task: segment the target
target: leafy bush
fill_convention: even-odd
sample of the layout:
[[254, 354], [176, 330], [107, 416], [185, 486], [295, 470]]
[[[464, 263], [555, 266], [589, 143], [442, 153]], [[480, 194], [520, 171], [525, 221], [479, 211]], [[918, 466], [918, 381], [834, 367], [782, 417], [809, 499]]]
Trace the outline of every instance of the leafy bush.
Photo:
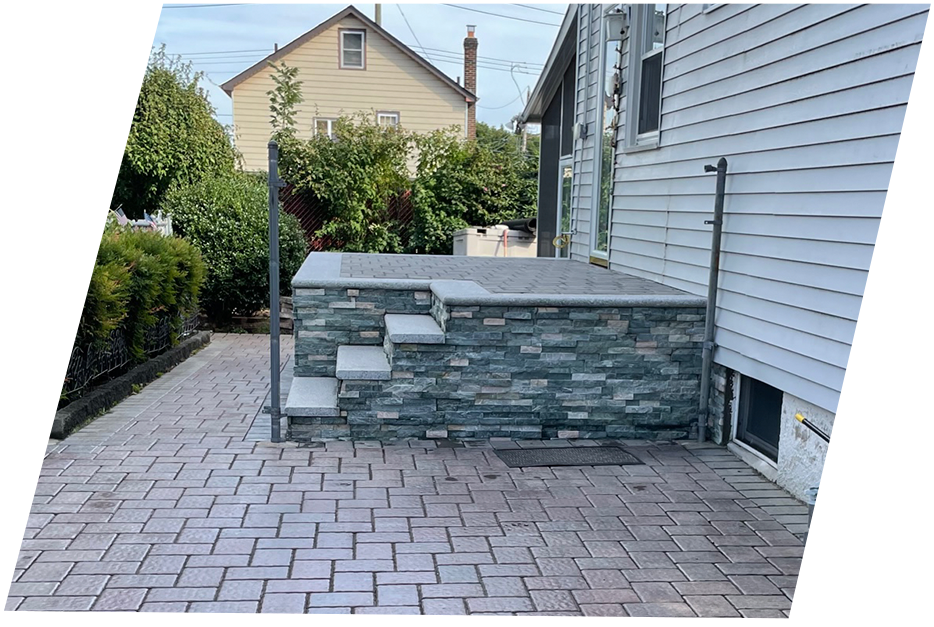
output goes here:
[[106, 341], [113, 331], [120, 330], [124, 333], [130, 355], [136, 361], [145, 360], [145, 332], [163, 317], [173, 319], [197, 312], [198, 293], [204, 277], [204, 266], [197, 248], [177, 237], [165, 237], [153, 231], [134, 231], [108, 221], [101, 242], [76, 336], [75, 346], [85, 346]]
[[400, 128], [381, 127], [365, 114], [359, 113], [352, 116], [339, 118], [334, 124], [334, 140], [322, 134], [307, 140], [296, 139], [284, 134], [279, 134], [281, 143], [280, 175], [294, 186], [296, 193], [311, 193], [325, 209], [327, 216], [325, 226], [316, 233], [315, 237], [328, 237], [340, 243], [338, 250], [357, 252], [401, 252], [402, 246], [397, 226], [389, 217], [388, 200], [408, 185], [407, 159], [410, 151], [411, 136]]
[[[201, 293], [202, 310], [215, 322], [226, 322], [234, 315], [250, 315], [269, 305], [268, 237], [268, 189], [264, 178], [254, 175], [232, 174], [225, 176], [207, 178], [191, 184], [172, 188], [166, 196], [161, 208], [173, 219], [173, 229], [200, 250], [207, 268], [207, 277]], [[307, 246], [297, 218], [280, 211], [279, 220], [280, 240], [280, 285], [283, 293], [290, 294], [290, 281], [304, 260]]]
[[22, 67], [21, 82], [26, 108], [21, 119], [5, 126], [18, 132], [24, 171], [30, 183], [30, 198], [36, 206], [47, 206], [63, 194], [67, 196], [99, 196], [110, 206], [122, 204], [128, 215], [138, 217], [158, 206], [167, 190], [174, 184], [185, 183], [233, 170], [237, 156], [223, 127], [212, 117], [213, 110], [192, 68], [166, 56], [163, 52], [145, 44], [141, 36], [124, 25], [130, 14], [125, 4], [101, 4], [102, 27], [97, 29], [104, 43], [96, 53], [80, 43], [80, 37], [73, 37], [70, 45], [55, 48]]
[[416, 137], [419, 161], [412, 197], [415, 216], [413, 233], [410, 242], [410, 251], [431, 254], [451, 254], [453, 244], [453, 231], [469, 226], [491, 226], [507, 220], [534, 216], [536, 208], [537, 179], [528, 175], [529, 158], [507, 144], [493, 145], [479, 142], [464, 142], [455, 129], [444, 129]]

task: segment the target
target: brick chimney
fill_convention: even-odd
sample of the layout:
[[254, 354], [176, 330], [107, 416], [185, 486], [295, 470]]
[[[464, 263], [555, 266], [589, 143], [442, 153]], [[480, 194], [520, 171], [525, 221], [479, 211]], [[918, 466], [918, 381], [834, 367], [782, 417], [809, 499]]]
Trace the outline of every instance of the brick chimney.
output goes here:
[[[476, 94], [477, 84], [477, 56], [478, 42], [474, 35], [476, 26], [472, 25], [467, 25], [467, 36], [464, 40], [464, 87], [473, 94]], [[474, 101], [467, 104], [467, 123], [466, 136], [468, 140], [472, 140], [476, 138], [476, 111]]]

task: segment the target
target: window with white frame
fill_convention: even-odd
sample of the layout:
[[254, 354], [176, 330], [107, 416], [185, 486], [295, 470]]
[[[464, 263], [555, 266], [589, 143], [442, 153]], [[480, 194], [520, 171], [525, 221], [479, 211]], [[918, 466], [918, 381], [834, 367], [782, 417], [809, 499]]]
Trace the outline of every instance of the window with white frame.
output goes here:
[[334, 126], [336, 122], [336, 119], [330, 118], [319, 118], [314, 119], [315, 129], [315, 135], [324, 135], [332, 139], [334, 138]]
[[381, 111], [377, 111], [377, 124], [381, 127], [397, 127], [399, 124], [400, 116], [399, 112]]
[[630, 33], [630, 49], [628, 79], [629, 84], [627, 98], [628, 106], [626, 142], [627, 148], [649, 148], [658, 146], [660, 118], [663, 58], [665, 34], [666, 4], [641, 4], [632, 6], [632, 27]]
[[366, 30], [340, 30], [340, 67], [343, 69], [365, 69], [365, 48]]

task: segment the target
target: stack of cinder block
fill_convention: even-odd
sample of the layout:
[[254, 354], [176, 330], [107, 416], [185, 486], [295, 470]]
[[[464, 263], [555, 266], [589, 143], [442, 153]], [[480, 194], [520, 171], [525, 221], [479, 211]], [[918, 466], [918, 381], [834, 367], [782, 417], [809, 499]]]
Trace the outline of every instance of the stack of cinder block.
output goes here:
[[811, 563], [841, 568], [846, 557], [863, 533], [879, 528], [882, 523], [882, 507], [872, 502], [873, 496], [867, 492], [878, 487], [877, 483], [868, 477], [857, 475], [848, 475], [827, 481], [808, 490], [808, 531], [804, 533], [805, 559]]

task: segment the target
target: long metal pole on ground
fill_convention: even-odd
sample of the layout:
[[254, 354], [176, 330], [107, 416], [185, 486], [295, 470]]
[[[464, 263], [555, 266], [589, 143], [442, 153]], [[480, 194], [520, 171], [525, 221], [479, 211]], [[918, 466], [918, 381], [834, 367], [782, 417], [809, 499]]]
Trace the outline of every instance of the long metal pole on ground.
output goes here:
[[269, 163], [268, 168], [269, 204], [269, 273], [270, 295], [270, 406], [271, 442], [281, 442], [280, 423], [280, 343], [279, 292], [279, 254], [278, 209], [279, 180], [278, 173], [278, 144], [271, 140], [268, 145]]
[[[15, 289], [21, 293], [16, 299], [16, 312], [19, 319], [14, 323], [21, 328], [19, 338], [21, 343], [20, 362], [23, 368], [23, 381], [26, 385], [23, 396], [26, 406], [26, 427], [18, 431], [26, 436], [27, 444], [35, 444], [39, 423], [39, 388], [36, 384], [36, 361], [33, 353], [32, 332], [32, 312], [29, 303], [29, 284], [26, 277], [26, 245], [23, 230], [22, 186], [19, 173], [19, 152], [16, 145], [16, 133], [7, 130], [3, 135], [3, 153], [7, 168], [8, 184], [10, 188], [10, 246], [13, 250], [13, 273]], [[7, 145], [10, 145], [9, 157], [7, 157]]]
[[825, 442], [834, 448], [839, 453], [858, 466], [861, 470], [880, 483], [887, 490], [899, 498], [903, 503], [923, 516], [931, 523], [931, 511], [891, 484], [887, 479], [871, 468], [862, 460], [847, 450], [843, 446], [806, 418], [800, 412], [794, 415], [796, 420], [815, 433]]

